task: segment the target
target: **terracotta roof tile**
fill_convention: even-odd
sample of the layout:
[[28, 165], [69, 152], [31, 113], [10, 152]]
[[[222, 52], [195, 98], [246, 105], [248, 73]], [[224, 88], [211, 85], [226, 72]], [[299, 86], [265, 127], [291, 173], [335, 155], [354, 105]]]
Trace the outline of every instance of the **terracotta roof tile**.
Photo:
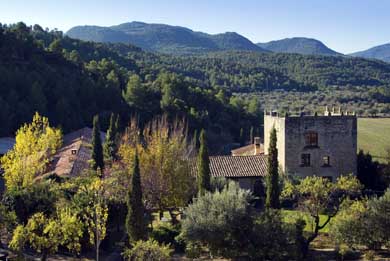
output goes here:
[[[228, 177], [232, 178], [245, 177], [254, 177], [265, 176], [267, 171], [267, 156], [263, 154], [262, 155], [242, 156], [210, 156], [210, 168], [211, 176], [216, 177]], [[197, 168], [196, 160], [191, 161], [191, 168], [194, 174], [198, 173], [197, 172]]]
[[[92, 151], [91, 150], [92, 129], [87, 127], [75, 131], [63, 136], [63, 145], [54, 158], [54, 162], [53, 163], [54, 167], [52, 171], [60, 176], [64, 175], [68, 176], [78, 176], [83, 171], [89, 167], [89, 161], [91, 158]], [[102, 143], [105, 137], [105, 133], [101, 132]]]

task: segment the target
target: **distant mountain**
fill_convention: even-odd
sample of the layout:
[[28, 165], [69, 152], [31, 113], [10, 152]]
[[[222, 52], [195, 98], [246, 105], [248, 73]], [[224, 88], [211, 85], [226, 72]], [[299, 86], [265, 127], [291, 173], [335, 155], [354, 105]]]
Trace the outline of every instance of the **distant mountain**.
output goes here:
[[293, 38], [288, 38], [280, 40], [277, 40], [265, 43], [257, 43], [258, 46], [265, 49], [273, 52], [284, 53], [294, 53], [310, 55], [343, 55], [329, 48], [321, 42], [315, 39], [299, 37]]
[[390, 62], [390, 43], [386, 44], [373, 47], [367, 50], [350, 54], [352, 56], [366, 58], [377, 59], [382, 60], [386, 62]]
[[162, 24], [151, 24], [140, 22], [131, 22], [109, 27], [89, 26], [77, 26], [72, 28], [66, 33], [69, 37], [88, 41], [101, 42], [124, 43], [129, 43], [140, 47], [146, 50], [172, 54], [195, 54], [219, 51], [234, 50], [239, 50], [263, 52], [270, 52], [256, 45], [246, 38], [234, 32], [229, 32], [221, 34], [212, 35], [200, 32], [195, 32], [187, 28]]

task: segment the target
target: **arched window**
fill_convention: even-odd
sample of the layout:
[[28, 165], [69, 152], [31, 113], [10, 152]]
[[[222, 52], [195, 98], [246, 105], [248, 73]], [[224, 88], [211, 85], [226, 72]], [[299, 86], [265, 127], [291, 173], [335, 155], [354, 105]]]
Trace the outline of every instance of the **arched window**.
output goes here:
[[309, 131], [311, 132], [306, 132], [305, 135], [305, 142], [306, 146], [311, 147], [317, 147], [318, 145], [318, 133], [313, 131]]

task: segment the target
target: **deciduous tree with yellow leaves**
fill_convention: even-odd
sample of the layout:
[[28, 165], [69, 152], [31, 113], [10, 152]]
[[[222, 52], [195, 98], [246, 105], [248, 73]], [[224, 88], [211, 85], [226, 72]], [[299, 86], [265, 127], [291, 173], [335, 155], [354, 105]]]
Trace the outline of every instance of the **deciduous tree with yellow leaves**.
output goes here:
[[138, 125], [136, 120], [132, 120], [129, 127], [127, 128], [125, 136], [119, 150], [120, 157], [127, 167], [131, 170], [133, 166], [134, 153], [137, 147], [139, 156], [142, 190], [146, 208], [150, 210], [171, 211], [185, 206], [192, 197], [196, 189], [195, 182], [195, 178], [191, 175], [189, 163], [188, 159], [192, 151], [187, 141], [185, 122], [181, 119], [170, 123], [166, 117], [161, 117], [149, 123], [144, 127], [142, 133]]
[[62, 135], [61, 130], [50, 126], [48, 118], [41, 116], [37, 112], [33, 117], [32, 122], [24, 124], [16, 133], [16, 142], [14, 148], [2, 157], [0, 161], [5, 174], [4, 173], [7, 189], [17, 189], [26, 187], [33, 183], [34, 179], [39, 175], [44, 173], [47, 167], [47, 164], [51, 161], [53, 156], [60, 147], [62, 143]]

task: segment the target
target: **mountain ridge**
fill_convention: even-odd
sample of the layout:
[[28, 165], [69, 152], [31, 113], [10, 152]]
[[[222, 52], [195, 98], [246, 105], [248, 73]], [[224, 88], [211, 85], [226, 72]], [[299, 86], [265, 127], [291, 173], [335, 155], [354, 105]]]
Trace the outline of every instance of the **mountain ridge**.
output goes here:
[[342, 55], [342, 54], [331, 49], [324, 44], [320, 41], [316, 39], [303, 37], [294, 37], [292, 38], [286, 38], [272, 41], [264, 43], [257, 43], [257, 45], [263, 48], [273, 52], [282, 53], [295, 53], [309, 55], [332, 55], [330, 56], [338, 55]]
[[390, 43], [385, 43], [387, 44], [378, 45], [362, 51], [356, 52], [349, 54], [351, 56], [365, 58], [372, 59], [376, 59], [381, 60], [386, 62], [390, 62]]
[[66, 33], [69, 37], [87, 41], [121, 43], [127, 43], [135, 45], [149, 51], [153, 51], [170, 54], [192, 54], [231, 50], [243, 50], [261, 52], [269, 52], [251, 42], [250, 40], [235, 32], [227, 32], [219, 34], [209, 34], [201, 32], [197, 32], [185, 27], [162, 24], [155, 24], [136, 21], [107, 27], [97, 26], [77, 26], [70, 29]]

